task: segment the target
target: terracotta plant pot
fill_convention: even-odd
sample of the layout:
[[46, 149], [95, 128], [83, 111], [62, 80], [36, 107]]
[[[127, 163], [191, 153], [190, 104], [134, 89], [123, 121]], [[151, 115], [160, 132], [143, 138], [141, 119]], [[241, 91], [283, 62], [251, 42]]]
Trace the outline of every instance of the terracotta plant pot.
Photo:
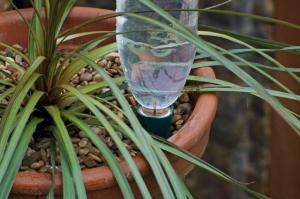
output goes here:
[[[194, 110], [189, 120], [178, 133], [170, 138], [169, 140], [178, 146], [193, 153], [198, 156], [202, 155], [208, 143], [210, 127], [215, 116], [217, 105], [217, 98], [215, 94], [201, 94], [196, 98]], [[97, 168], [83, 170], [83, 174], [84, 180], [88, 194], [88, 198], [112, 198], [110, 199], [122, 198], [121, 194], [112, 173], [108, 167], [105, 166]], [[19, 172], [15, 181], [10, 198], [34, 199], [43, 198], [48, 193], [51, 183], [51, 175], [49, 174]], [[0, 12], [0, 41], [11, 44], [17, 43], [25, 46], [27, 42], [28, 29], [22, 20], [15, 11]], [[76, 7], [72, 11], [63, 29], [70, 27], [97, 16], [105, 14], [112, 13], [112, 11], [100, 9]], [[154, 197], [160, 194], [159, 189], [155, 181], [147, 164], [141, 156], [135, 158], [136, 164], [141, 171]], [[177, 171], [181, 176], [185, 177], [193, 167], [193, 166], [184, 161], [173, 156], [169, 155], [170, 160]], [[88, 26], [82, 29], [82, 31], [101, 30], [115, 30], [115, 19], [109, 19]], [[214, 77], [214, 71], [210, 68], [204, 68], [199, 70], [194, 71], [195, 74], [207, 77]], [[61, 175], [57, 173], [56, 180], [56, 193], [58, 197], [62, 195], [62, 186]], [[30, 20], [32, 13], [31, 9], [26, 9], [21, 11], [27, 20]], [[141, 197], [138, 189], [134, 182], [130, 182], [137, 197]], [[81, 39], [68, 44], [68, 46], [77, 45], [85, 41]], [[129, 170], [123, 161], [122, 166], [125, 172], [129, 174]]]

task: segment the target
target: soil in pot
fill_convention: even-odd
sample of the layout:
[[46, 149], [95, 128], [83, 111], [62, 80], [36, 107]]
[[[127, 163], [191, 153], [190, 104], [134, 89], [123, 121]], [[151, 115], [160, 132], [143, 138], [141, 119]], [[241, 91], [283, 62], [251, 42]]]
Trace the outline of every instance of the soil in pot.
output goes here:
[[[45, 133], [36, 133], [32, 139], [28, 149], [27, 149], [20, 171], [33, 172], [51, 172], [50, 148], [51, 142], [50, 134]], [[69, 133], [75, 150], [81, 165], [81, 169], [100, 167], [106, 164], [104, 160], [103, 160], [99, 151], [86, 136], [85, 133], [76, 129], [70, 128]], [[188, 119], [192, 111], [192, 106], [189, 94], [183, 94], [177, 101], [175, 104], [174, 114], [172, 124], [172, 133], [175, 134], [184, 124]], [[70, 83], [73, 86], [77, 88], [102, 81], [101, 76], [91, 67], [87, 66], [74, 76]], [[112, 53], [96, 61], [96, 62], [108, 72], [111, 77], [119, 77], [123, 75], [123, 71], [121, 65], [118, 53]], [[116, 113], [119, 117], [125, 121], [128, 121], [120, 110], [118, 110], [119, 106], [117, 102], [112, 95], [109, 88], [103, 88], [96, 92], [97, 95], [106, 99], [107, 101], [107, 106]], [[94, 131], [107, 145], [116, 156], [119, 161], [123, 160], [117, 148], [104, 128], [100, 126], [92, 126]], [[10, 81], [17, 81], [20, 77], [19, 73], [10, 64], [0, 61], [0, 79], [4, 79]], [[0, 54], [8, 58], [12, 61], [23, 66], [25, 69], [29, 66], [21, 57], [9, 49], [0, 52]], [[118, 134], [133, 157], [137, 156], [138, 150], [130, 140], [123, 136], [122, 132], [118, 132]], [[127, 97], [129, 103], [134, 107], [137, 105], [126, 84], [120, 85], [123, 92]], [[60, 163], [59, 152], [57, 148], [57, 156], [55, 162], [59, 169]], [[0, 105], [5, 106], [9, 101], [8, 97], [0, 101]], [[26, 50], [18, 45], [13, 46], [26, 54]], [[4, 91], [7, 88], [3, 85], [0, 89], [0, 93]]]

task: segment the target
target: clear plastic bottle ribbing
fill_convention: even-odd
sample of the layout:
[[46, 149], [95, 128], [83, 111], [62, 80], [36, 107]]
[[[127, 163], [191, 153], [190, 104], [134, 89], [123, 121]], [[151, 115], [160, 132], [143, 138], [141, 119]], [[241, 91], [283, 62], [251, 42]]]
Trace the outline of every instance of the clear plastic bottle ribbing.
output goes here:
[[[140, 105], [146, 109], [155, 110], [165, 109], [174, 103], [179, 96], [189, 74], [193, 63], [196, 51], [195, 46], [191, 44], [184, 39], [172, 33], [164, 31], [159, 27], [139, 19], [133, 17], [123, 16], [117, 17], [117, 33], [126, 33], [117, 35], [118, 48], [127, 81], [134, 96]], [[166, 10], [190, 9], [194, 9], [198, 8], [198, 0], [156, 0], [152, 1]], [[169, 13], [187, 27], [196, 32], [198, 28], [198, 12], [186, 11], [169, 11]], [[151, 10], [137, 0], [117, 0], [117, 12], [147, 11]], [[162, 23], [170, 25], [168, 21], [155, 12], [148, 12], [140, 14], [154, 19], [158, 20]]]

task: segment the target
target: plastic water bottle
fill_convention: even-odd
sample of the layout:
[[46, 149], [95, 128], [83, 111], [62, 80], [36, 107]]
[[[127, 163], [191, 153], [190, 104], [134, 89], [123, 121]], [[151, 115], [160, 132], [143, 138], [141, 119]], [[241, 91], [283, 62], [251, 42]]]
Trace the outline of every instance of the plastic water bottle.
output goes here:
[[[184, 86], [194, 60], [196, 50], [195, 46], [191, 44], [181, 37], [169, 32], [164, 31], [159, 27], [144, 21], [133, 17], [121, 16], [117, 18], [117, 32], [120, 33], [128, 32], [117, 36], [117, 41], [122, 63], [129, 86], [134, 96], [140, 105], [146, 109], [157, 110], [165, 109], [174, 103], [179, 96]], [[165, 9], [194, 9], [198, 8], [198, 0], [154, 0], [153, 2]], [[190, 29], [196, 31], [198, 27], [198, 12], [186, 11], [169, 11], [169, 13]], [[117, 0], [117, 12], [147, 11], [151, 10], [136, 0]], [[154, 12], [147, 12], [141, 14], [169, 25], [169, 23], [158, 14]]]

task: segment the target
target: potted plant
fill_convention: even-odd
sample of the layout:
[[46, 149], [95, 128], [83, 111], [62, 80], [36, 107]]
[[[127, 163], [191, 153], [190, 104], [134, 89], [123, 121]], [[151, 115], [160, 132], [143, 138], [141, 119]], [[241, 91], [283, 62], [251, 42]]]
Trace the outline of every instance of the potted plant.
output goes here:
[[[42, 1], [35, 0], [32, 9], [0, 13], [1, 23], [1, 44], [11, 55], [5, 54], [0, 57], [4, 60], [1, 83], [4, 87], [0, 97], [8, 104], [1, 106], [0, 143], [0, 198], [7, 198], [12, 190], [10, 198], [36, 198], [53, 197], [76, 198], [92, 198], [107, 197], [112, 198], [155, 197], [162, 195], [166, 198], [181, 198], [192, 197], [181, 178], [190, 171], [192, 163], [233, 184], [259, 198], [268, 198], [255, 192], [193, 155], [200, 155], [204, 152], [208, 139], [210, 126], [215, 114], [217, 103], [216, 94], [207, 92], [222, 91], [244, 91], [261, 97], [267, 101], [297, 128], [299, 124], [281, 104], [276, 101], [272, 95], [291, 98], [295, 95], [265, 89], [246, 73], [237, 67], [238, 63], [233, 62], [221, 54], [226, 53], [233, 56], [241, 62], [246, 62], [235, 54], [207, 43], [183, 27], [173, 17], [150, 1], [139, 1], [159, 13], [174, 25], [168, 26], [137, 13], [121, 13], [156, 24], [167, 31], [180, 35], [196, 45], [202, 53], [199, 58], [214, 58], [215, 62], [199, 62], [194, 65], [198, 68], [194, 74], [201, 76], [191, 76], [188, 80], [209, 83], [207, 84], [186, 87], [185, 91], [202, 91], [206, 92], [195, 98], [195, 107], [190, 117], [180, 131], [167, 140], [150, 136], [140, 124], [121, 90], [125, 86], [123, 77], [111, 77], [105, 64], [101, 67], [97, 64], [102, 57], [116, 50], [116, 46], [109, 37], [114, 35], [114, 20], [109, 18], [119, 15], [107, 10], [84, 8], [72, 8], [76, 1], [46, 1], [44, 11], [42, 7]], [[28, 146], [37, 140], [48, 139], [47, 146], [51, 173], [25, 172], [18, 172]], [[80, 161], [76, 154], [90, 154], [85, 151], [76, 151], [74, 145], [81, 147], [88, 144], [89, 139], [98, 151], [99, 155], [106, 162], [101, 167], [81, 170]], [[211, 68], [203, 68], [204, 64], [215, 65], [222, 63], [246, 81], [252, 87], [244, 87], [231, 83], [216, 79]], [[100, 75], [100, 79], [92, 84], [83, 84], [79, 86], [73, 81], [78, 75], [85, 74], [87, 69]], [[133, 157], [127, 144], [121, 141], [125, 139], [130, 140], [139, 151], [139, 155]], [[113, 152], [106, 144], [104, 139], [108, 137], [117, 152]], [[33, 162], [29, 167], [41, 169], [41, 162]], [[29, 48], [27, 54], [18, 46], [10, 46], [16, 43]], [[250, 50], [266, 56], [263, 51], [247, 46]], [[96, 132], [104, 130], [106, 137]], [[116, 60], [117, 56], [111, 56], [106, 58]], [[226, 37], [220, 33], [216, 33], [218, 37]], [[115, 99], [116, 103], [111, 103], [108, 99]], [[209, 32], [198, 32], [203, 35]], [[75, 133], [77, 140], [72, 138]], [[170, 153], [166, 156], [163, 151]], [[118, 157], [124, 160], [118, 161]]]

